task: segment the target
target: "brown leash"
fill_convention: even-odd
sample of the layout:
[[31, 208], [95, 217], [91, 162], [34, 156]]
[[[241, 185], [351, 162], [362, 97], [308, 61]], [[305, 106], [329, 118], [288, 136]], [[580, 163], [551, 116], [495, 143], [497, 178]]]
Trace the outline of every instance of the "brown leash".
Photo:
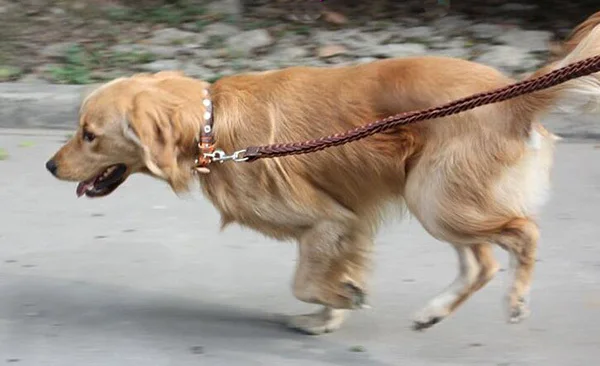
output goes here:
[[600, 55], [585, 59], [558, 69], [539, 77], [519, 82], [494, 90], [473, 95], [441, 106], [419, 111], [398, 114], [340, 133], [320, 138], [300, 142], [248, 147], [244, 150], [240, 150], [231, 155], [222, 154], [220, 159], [211, 160], [221, 162], [230, 160], [240, 162], [245, 161], [250, 162], [260, 159], [305, 154], [348, 143], [400, 126], [456, 114], [484, 105], [496, 103], [555, 86], [576, 78], [589, 75], [600, 71]]

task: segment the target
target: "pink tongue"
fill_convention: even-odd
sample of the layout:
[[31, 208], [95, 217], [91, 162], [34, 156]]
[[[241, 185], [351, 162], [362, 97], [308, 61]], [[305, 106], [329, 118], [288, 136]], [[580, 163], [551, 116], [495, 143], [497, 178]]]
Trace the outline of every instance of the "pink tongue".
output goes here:
[[84, 195], [89, 189], [93, 187], [93, 181], [89, 182], [87, 182], [83, 181], [85, 182], [80, 182], [77, 187], [76, 190], [77, 197], [80, 197]]

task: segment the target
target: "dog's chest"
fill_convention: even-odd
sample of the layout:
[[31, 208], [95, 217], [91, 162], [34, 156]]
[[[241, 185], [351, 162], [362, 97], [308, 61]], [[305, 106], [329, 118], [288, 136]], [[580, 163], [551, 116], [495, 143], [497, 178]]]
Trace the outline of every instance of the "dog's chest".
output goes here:
[[313, 225], [314, 215], [300, 206], [293, 198], [284, 196], [279, 192], [267, 188], [258, 184], [246, 184], [241, 181], [222, 181], [218, 184], [203, 184], [203, 188], [206, 195], [220, 213], [224, 224], [235, 223], [253, 229], [267, 236], [282, 239], [294, 238], [307, 227]]

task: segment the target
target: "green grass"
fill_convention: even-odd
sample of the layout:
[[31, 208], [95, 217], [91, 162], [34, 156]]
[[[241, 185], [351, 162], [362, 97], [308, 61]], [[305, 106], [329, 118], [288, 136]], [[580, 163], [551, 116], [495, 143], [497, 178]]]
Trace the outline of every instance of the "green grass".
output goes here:
[[[245, 30], [264, 29], [268, 28], [281, 24], [277, 22], [277, 21], [269, 19], [265, 19], [267, 20], [255, 20], [247, 22], [243, 24], [243, 29]], [[231, 23], [234, 24], [236, 23]]]
[[20, 68], [12, 66], [4, 66], [0, 65], [0, 82], [12, 81], [17, 79], [21, 76], [23, 72]]
[[31, 141], [22, 141], [18, 146], [22, 148], [27, 148], [35, 146], [35, 143]]
[[50, 68], [50, 75], [53, 81], [62, 84], [88, 84], [94, 82], [90, 75], [91, 71], [83, 66], [73, 65], [55, 65]]
[[123, 7], [112, 7], [106, 10], [106, 15], [109, 20], [121, 22], [145, 22], [161, 24], [176, 25], [197, 20], [197, 19], [206, 15], [206, 10], [203, 6], [191, 4], [184, 2], [179, 2], [176, 4], [165, 5], [153, 8], [137, 8], [135, 9]]
[[1, 148], [0, 149], [0, 161], [3, 160], [4, 160], [8, 159], [10, 155], [8, 153], [5, 149]]
[[195, 21], [195, 26], [196, 30], [200, 32], [204, 30], [205, 27], [213, 23], [211, 20], [207, 19], [200, 19]]
[[300, 25], [295, 25], [290, 28], [291, 31], [299, 35], [307, 36], [311, 34], [312, 33], [312, 29], [311, 26], [307, 25], [299, 24]]
[[125, 67], [129, 65], [136, 64], [143, 64], [152, 62], [156, 60], [156, 58], [153, 54], [146, 52], [118, 52], [108, 56], [108, 63], [113, 67]]
[[154, 55], [146, 52], [112, 52], [107, 49], [104, 44], [97, 44], [88, 48], [76, 45], [68, 49], [64, 57], [64, 63], [52, 66], [49, 71], [51, 79], [57, 83], [68, 84], [87, 84], [99, 81], [104, 81], [93, 76], [93, 70], [106, 70], [124, 68], [134, 65], [152, 62], [156, 59]]
[[90, 75], [91, 71], [91, 64], [93, 63], [93, 59], [88, 56], [84, 49], [78, 45], [74, 45], [68, 49], [64, 57], [64, 64], [58, 65], [53, 65], [50, 69], [50, 75], [53, 80], [59, 83], [68, 84], [87, 84], [93, 82], [93, 81]]

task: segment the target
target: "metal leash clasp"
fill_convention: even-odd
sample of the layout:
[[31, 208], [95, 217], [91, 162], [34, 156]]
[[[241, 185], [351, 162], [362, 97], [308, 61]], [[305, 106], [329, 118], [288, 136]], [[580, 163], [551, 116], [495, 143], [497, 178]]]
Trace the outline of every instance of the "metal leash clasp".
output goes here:
[[223, 163], [226, 161], [243, 162], [248, 160], [248, 158], [244, 156], [246, 150], [239, 150], [230, 155], [226, 154], [223, 150], [218, 149], [211, 153], [205, 153], [203, 157], [209, 158], [213, 162], [218, 162]]

